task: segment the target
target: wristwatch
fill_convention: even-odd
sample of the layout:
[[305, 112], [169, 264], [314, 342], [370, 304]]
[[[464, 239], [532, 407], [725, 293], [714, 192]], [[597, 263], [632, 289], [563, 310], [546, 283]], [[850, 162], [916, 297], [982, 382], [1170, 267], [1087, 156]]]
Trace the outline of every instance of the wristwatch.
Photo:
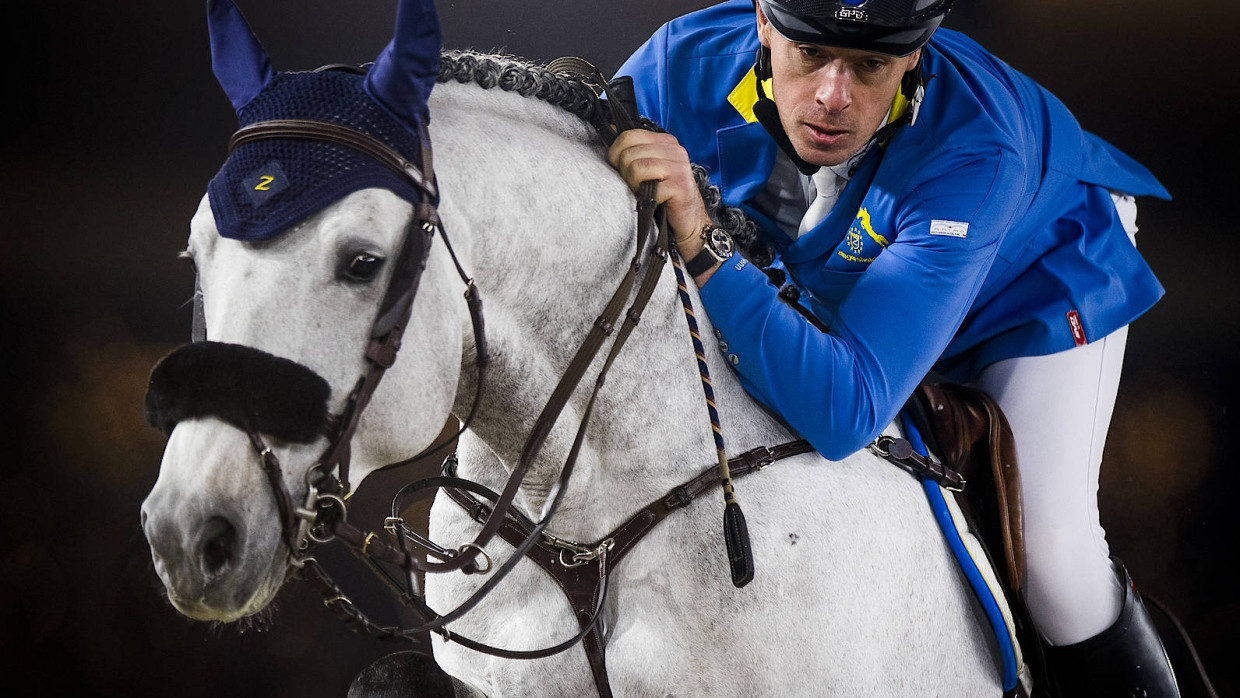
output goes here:
[[685, 264], [685, 269], [691, 276], [695, 277], [705, 272], [718, 263], [726, 260], [731, 256], [735, 248], [733, 240], [726, 230], [716, 224], [709, 224], [703, 227], [700, 236], [703, 243], [703, 249]]

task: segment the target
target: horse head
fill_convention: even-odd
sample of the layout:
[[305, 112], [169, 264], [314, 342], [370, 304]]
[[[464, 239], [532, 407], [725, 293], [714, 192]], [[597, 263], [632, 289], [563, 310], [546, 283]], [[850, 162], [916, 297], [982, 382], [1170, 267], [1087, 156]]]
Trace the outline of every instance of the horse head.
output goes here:
[[[425, 161], [427, 100], [438, 73], [440, 34], [433, 2], [401, 0], [393, 38], [368, 70], [331, 68], [308, 72], [277, 72], [232, 0], [210, 0], [208, 14], [214, 72], [235, 109], [242, 128], [192, 221], [187, 253], [197, 269], [207, 340], [182, 347], [155, 368], [147, 403], [149, 419], [170, 433], [158, 480], [142, 507], [142, 522], [158, 572], [175, 607], [192, 618], [229, 621], [252, 614], [270, 602], [294, 561], [289, 528], [327, 458], [354, 462], [358, 479], [375, 467], [411, 455], [403, 449], [428, 445], [448, 420], [460, 369], [460, 355], [440, 349], [460, 346], [470, 324], [450, 260], [442, 248], [430, 249], [428, 232], [436, 195], [432, 172], [415, 170]], [[396, 425], [350, 446], [359, 390], [380, 353], [402, 348], [390, 380], [360, 398], [371, 403], [355, 428], [363, 433], [375, 422]], [[261, 130], [273, 124], [331, 124], [356, 141], [343, 144], [286, 131], [264, 135]], [[417, 396], [397, 395], [414, 374], [420, 378]], [[394, 417], [397, 399], [420, 406]], [[366, 147], [383, 149], [387, 163], [364, 152]]]

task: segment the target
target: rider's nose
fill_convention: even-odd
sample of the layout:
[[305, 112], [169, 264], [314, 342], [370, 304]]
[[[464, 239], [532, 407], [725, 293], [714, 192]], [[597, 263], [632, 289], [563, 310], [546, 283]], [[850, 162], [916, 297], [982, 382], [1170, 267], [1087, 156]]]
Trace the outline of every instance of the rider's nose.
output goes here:
[[822, 70], [815, 94], [815, 99], [829, 111], [833, 113], [840, 112], [851, 105], [851, 77], [848, 72], [833, 65], [828, 65]]

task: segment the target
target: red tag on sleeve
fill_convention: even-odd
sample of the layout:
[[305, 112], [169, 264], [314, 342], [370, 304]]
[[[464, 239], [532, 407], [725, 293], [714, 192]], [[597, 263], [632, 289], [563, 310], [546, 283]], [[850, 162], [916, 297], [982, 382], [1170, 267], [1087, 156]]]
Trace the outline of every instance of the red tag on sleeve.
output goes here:
[[1079, 314], [1077, 310], [1071, 310], [1066, 315], [1067, 320], [1076, 346], [1082, 346], [1088, 343]]

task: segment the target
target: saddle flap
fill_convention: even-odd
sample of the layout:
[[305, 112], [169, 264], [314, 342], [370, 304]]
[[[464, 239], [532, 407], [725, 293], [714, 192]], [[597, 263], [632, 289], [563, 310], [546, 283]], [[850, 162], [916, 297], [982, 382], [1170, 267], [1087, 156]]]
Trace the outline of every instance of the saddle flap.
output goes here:
[[1010, 427], [997, 402], [983, 391], [956, 383], [923, 381], [914, 394], [914, 415], [924, 423], [923, 433], [931, 434], [930, 444], [945, 464], [964, 475], [969, 485], [955, 496], [986, 546], [993, 554], [1004, 553], [1005, 581], [1011, 591], [1021, 598], [1025, 573], [1025, 548], [1023, 536], [1023, 508], [1015, 441]]

